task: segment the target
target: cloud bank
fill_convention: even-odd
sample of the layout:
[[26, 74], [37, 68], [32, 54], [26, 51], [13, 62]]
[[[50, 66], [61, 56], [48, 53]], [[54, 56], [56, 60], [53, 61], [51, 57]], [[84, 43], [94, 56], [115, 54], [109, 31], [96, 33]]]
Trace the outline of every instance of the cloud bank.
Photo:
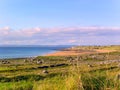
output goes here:
[[69, 45], [73, 44], [76, 45], [103, 45], [116, 44], [120, 44], [120, 27], [104, 27], [90, 26], [88, 27], [68, 27], [50, 28], [42, 28], [38, 27], [32, 28], [26, 28], [18, 30], [15, 30], [9, 27], [6, 27], [0, 28], [0, 45]]

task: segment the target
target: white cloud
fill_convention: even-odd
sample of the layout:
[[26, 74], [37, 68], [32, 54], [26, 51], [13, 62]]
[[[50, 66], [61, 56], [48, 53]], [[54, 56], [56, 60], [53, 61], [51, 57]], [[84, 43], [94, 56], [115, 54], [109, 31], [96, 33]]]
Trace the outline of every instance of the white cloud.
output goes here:
[[[14, 30], [9, 27], [6, 27], [0, 28], [0, 44], [69, 44], [67, 43], [76, 44], [88, 44], [93, 43], [91, 44], [98, 43], [105, 44], [107, 41], [107, 43], [116, 44], [120, 44], [120, 42], [114, 42], [117, 41], [120, 37], [120, 27], [102, 27], [93, 26], [89, 27], [68, 27], [52, 28], [39, 28], [39, 27], [23, 29], [18, 30]], [[80, 42], [78, 41], [83, 41], [85, 42]]]

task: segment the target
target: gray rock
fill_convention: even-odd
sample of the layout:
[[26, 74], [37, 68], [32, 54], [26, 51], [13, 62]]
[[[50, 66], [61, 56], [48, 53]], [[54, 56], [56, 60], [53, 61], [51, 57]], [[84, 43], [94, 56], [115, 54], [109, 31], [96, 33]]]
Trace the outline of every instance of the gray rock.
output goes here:
[[93, 67], [93, 65], [88, 64], [88, 67]]
[[43, 70], [43, 73], [48, 74], [49, 72], [47, 70]]
[[38, 64], [42, 64], [43, 63], [40, 59], [40, 61], [35, 62]]

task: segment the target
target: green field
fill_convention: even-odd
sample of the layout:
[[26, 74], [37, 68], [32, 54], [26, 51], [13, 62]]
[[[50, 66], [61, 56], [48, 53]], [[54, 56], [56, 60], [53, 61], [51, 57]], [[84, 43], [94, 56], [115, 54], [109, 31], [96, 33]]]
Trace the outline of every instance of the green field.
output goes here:
[[[27, 59], [18, 59], [4, 60], [6, 61], [5, 63], [2, 59], [0, 62], [0, 90], [120, 90], [120, 46], [108, 46], [104, 47], [100, 46], [94, 47], [86, 47], [88, 46], [82, 48], [89, 50], [94, 49], [103, 49], [116, 50], [115, 52], [105, 53], [88, 54], [84, 55], [72, 56], [38, 56], [37, 58]], [[80, 47], [79, 48], [78, 46], [74, 48], [77, 48], [81, 50], [82, 46]]]

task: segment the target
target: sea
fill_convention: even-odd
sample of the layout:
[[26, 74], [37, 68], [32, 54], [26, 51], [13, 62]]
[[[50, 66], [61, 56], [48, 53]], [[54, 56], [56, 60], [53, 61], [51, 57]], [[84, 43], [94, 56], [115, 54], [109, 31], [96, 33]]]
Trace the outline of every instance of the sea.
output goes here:
[[0, 46], [0, 59], [15, 58], [24, 58], [33, 57], [40, 56], [55, 52], [63, 49], [73, 47], [70, 45], [52, 45], [54, 46], [50, 45], [44, 45], [40, 46], [36, 45], [29, 46], [30, 45], [26, 46]]

